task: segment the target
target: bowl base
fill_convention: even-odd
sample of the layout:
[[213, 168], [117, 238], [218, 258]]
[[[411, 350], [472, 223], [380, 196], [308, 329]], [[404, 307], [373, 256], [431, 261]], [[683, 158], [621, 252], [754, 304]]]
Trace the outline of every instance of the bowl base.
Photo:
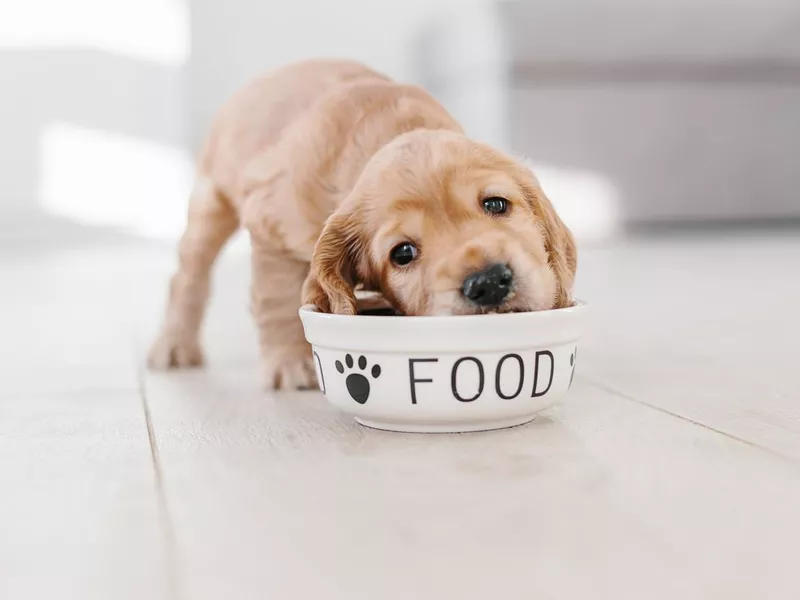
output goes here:
[[451, 423], [415, 423], [379, 421], [355, 417], [356, 422], [365, 427], [387, 431], [407, 433], [461, 433], [489, 431], [513, 427], [525, 424], [533, 420], [536, 414], [490, 421]]

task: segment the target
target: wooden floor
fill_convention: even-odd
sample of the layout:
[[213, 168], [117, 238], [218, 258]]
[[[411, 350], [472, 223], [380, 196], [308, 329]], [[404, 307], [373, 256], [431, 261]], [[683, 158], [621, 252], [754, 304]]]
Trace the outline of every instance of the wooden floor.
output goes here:
[[362, 429], [327, 405], [318, 393], [267, 394], [260, 389], [255, 337], [247, 314], [247, 255], [230, 253], [218, 264], [214, 298], [205, 332], [209, 367], [202, 371], [153, 376], [142, 369], [142, 356], [159, 319], [173, 253], [167, 248], [80, 243], [70, 249], [38, 247], [2, 250], [0, 267], [0, 599], [272, 599], [397, 600], [422, 599], [800, 599], [800, 233], [711, 236], [696, 235], [623, 242], [582, 252], [578, 293], [593, 306], [591, 331], [580, 348], [575, 384], [565, 402], [525, 427], [491, 433], [460, 435], [401, 435]]

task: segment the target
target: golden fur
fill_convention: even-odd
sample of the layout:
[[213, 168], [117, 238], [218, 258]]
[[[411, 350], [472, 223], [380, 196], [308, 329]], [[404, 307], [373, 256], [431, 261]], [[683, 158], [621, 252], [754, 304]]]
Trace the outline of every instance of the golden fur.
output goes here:
[[[310, 302], [329, 312], [348, 314], [356, 313], [355, 288], [379, 291], [397, 310], [407, 315], [460, 314], [480, 311], [460, 296], [461, 283], [470, 272], [496, 262], [510, 265], [515, 277], [514, 295], [496, 311], [538, 310], [568, 306], [576, 265], [574, 241], [527, 167], [496, 150], [466, 138], [460, 126], [439, 103], [419, 87], [396, 83], [358, 63], [342, 61], [310, 61], [287, 66], [250, 84], [221, 108], [199, 160], [197, 181], [190, 199], [188, 224], [179, 246], [179, 269], [173, 277], [164, 328], [149, 354], [149, 364], [157, 369], [201, 364], [199, 332], [208, 295], [210, 270], [217, 253], [240, 224], [250, 232], [252, 251], [252, 310], [258, 329], [268, 387], [303, 388], [314, 384], [314, 371], [297, 312], [302, 302]], [[416, 261], [404, 267], [395, 267], [388, 258], [392, 247], [409, 240], [420, 249]], [[496, 196], [508, 199], [508, 214], [486, 215], [482, 208], [483, 199]]]

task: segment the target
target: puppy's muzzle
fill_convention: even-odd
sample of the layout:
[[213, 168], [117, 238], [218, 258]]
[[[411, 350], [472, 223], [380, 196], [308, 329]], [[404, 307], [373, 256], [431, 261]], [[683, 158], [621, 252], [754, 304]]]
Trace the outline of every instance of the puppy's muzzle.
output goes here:
[[461, 289], [463, 296], [476, 305], [486, 308], [500, 306], [509, 296], [513, 288], [513, 272], [506, 264], [493, 264], [479, 271], [472, 273], [465, 278]]

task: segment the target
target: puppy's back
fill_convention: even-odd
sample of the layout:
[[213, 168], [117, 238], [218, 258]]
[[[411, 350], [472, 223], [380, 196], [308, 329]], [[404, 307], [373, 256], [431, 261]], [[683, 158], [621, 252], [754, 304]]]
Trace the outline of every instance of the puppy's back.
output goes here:
[[235, 193], [244, 168], [254, 158], [279, 141], [286, 127], [302, 116], [321, 98], [338, 87], [362, 80], [389, 81], [387, 77], [355, 61], [335, 60], [310, 60], [287, 65], [254, 80], [230, 98], [217, 113], [205, 145], [199, 157], [198, 170], [209, 178], [236, 203]]

